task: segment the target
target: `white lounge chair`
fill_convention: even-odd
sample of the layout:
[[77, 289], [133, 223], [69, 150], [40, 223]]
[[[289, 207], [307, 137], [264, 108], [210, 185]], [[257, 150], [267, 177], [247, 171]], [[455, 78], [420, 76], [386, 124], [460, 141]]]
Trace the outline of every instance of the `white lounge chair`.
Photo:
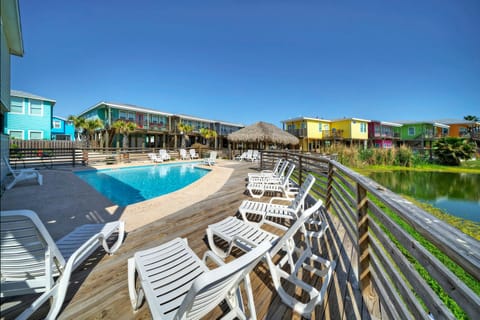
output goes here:
[[[296, 220], [302, 214], [308, 194], [315, 182], [315, 179], [310, 173], [301, 186], [294, 199], [275, 197], [271, 198], [269, 202], [263, 202], [244, 200], [238, 208], [243, 220], [255, 224], [259, 227], [264, 224], [268, 224], [283, 230], [289, 229], [277, 221], [286, 219], [292, 221]], [[314, 219], [308, 219], [308, 224], [317, 224], [316, 234], [309, 232], [307, 236], [314, 236], [318, 238], [322, 236], [326, 229], [327, 224], [316, 216]], [[252, 215], [255, 216], [260, 216], [259, 222], [255, 222], [247, 218]], [[279, 201], [290, 201], [290, 205], [280, 204], [274, 204]], [[273, 218], [275, 220], [269, 220]]]
[[163, 162], [163, 159], [158, 155], [154, 153], [149, 153], [148, 156], [149, 157], [151, 161], [156, 163], [159, 162]]
[[262, 179], [255, 180], [247, 183], [247, 189], [250, 195], [255, 198], [259, 198], [263, 196], [265, 192], [272, 193], [284, 193], [285, 197], [289, 197], [293, 195], [298, 191], [297, 188], [291, 186], [290, 178], [295, 168], [295, 163], [289, 162], [288, 169], [285, 175], [281, 177], [266, 177]]
[[180, 149], [179, 152], [180, 157], [182, 160], [186, 160], [188, 159], [188, 155], [186, 149]]
[[[176, 238], [164, 244], [154, 248], [137, 252], [128, 261], [128, 276], [129, 294], [133, 309], [137, 310], [145, 297], [153, 319], [200, 319], [225, 300], [230, 309], [225, 318], [231, 319], [235, 318], [247, 319], [240, 285], [242, 282], [248, 299], [249, 319], [256, 319], [255, 308], [252, 289], [250, 284], [249, 273], [262, 258], [271, 245], [267, 242], [241, 257], [230, 263], [226, 264], [210, 251], [206, 252], [203, 261], [199, 259], [188, 245], [186, 239]], [[212, 259], [219, 267], [210, 271], [206, 265], [207, 258]], [[140, 288], [136, 290], [136, 273], [138, 273]]]
[[203, 164], [207, 165], [212, 166], [216, 163], [217, 153], [216, 151], [211, 151], [209, 157], [203, 159]]
[[[221, 257], [227, 257], [231, 251], [235, 247], [247, 252], [259, 245], [266, 242], [273, 243], [273, 247], [265, 255], [274, 286], [282, 301], [303, 317], [310, 318], [315, 306], [322, 303], [335, 268], [335, 261], [330, 261], [313, 253], [308, 241], [305, 241], [303, 246], [299, 247], [296, 234], [304, 228], [304, 223], [324, 204], [319, 200], [315, 205], [304, 211], [301, 217], [287, 230], [283, 236], [279, 237], [255, 226], [233, 217], [229, 217], [215, 224], [209, 226], [207, 230], [207, 236], [210, 248]], [[300, 301], [285, 288], [287, 283], [303, 290], [308, 301]], [[313, 274], [323, 279], [319, 289], [304, 281], [303, 276], [307, 272], [311, 278]], [[215, 236], [228, 243], [228, 248], [224, 250], [216, 245]], [[284, 255], [274, 260], [274, 257], [282, 251]], [[290, 292], [297, 292], [295, 289]]]
[[159, 150], [159, 155], [162, 160], [165, 161], [170, 160], [171, 158], [167, 151], [168, 150], [162, 149]]
[[4, 187], [8, 190], [14, 187], [18, 183], [22, 181], [33, 180], [37, 180], [38, 184], [41, 185], [43, 184], [43, 177], [40, 172], [36, 170], [31, 168], [27, 169], [12, 169], [6, 156], [4, 155], [2, 158], [6, 168], [7, 172], [11, 174], [14, 179]]
[[199, 157], [195, 150], [196, 149], [191, 149], [189, 150], [190, 156], [190, 158], [193, 159], [198, 159]]
[[[50, 299], [52, 300], [47, 319], [55, 319], [61, 308], [69, 285], [70, 277], [73, 271], [101, 245], [107, 253], [112, 254], [121, 246], [124, 236], [124, 221], [111, 222], [104, 224], [92, 224], [82, 225], [55, 243], [35, 212], [28, 210], [0, 211], [1, 231], [1, 298], [44, 292], [16, 319], [26, 319], [36, 310]], [[116, 242], [110, 247], [106, 242], [114, 233], [118, 234]]]
[[248, 173], [248, 181], [251, 182], [261, 182], [265, 180], [268, 180], [268, 178], [280, 178], [284, 175], [289, 163], [288, 161], [282, 158], [279, 158], [276, 162], [274, 167], [273, 170], [263, 170], [260, 172]]

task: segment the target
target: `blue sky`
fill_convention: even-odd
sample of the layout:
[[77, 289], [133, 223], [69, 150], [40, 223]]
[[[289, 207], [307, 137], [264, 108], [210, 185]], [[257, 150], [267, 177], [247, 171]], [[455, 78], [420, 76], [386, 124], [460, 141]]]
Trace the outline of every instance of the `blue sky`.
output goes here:
[[39, 1], [19, 0], [25, 53], [23, 58], [12, 57], [12, 89], [25, 91], [57, 100], [53, 114], [60, 116], [75, 115], [101, 101], [127, 103], [170, 112], [246, 124], [264, 120], [281, 126], [281, 121], [298, 116], [319, 117], [330, 119], [349, 117], [383, 120], [421, 120], [445, 118], [462, 118], [466, 115], [480, 115], [480, 0], [352, 1], [297, 0], [147, 1], [107, 1], [93, 0], [59, 1], [45, 0]]

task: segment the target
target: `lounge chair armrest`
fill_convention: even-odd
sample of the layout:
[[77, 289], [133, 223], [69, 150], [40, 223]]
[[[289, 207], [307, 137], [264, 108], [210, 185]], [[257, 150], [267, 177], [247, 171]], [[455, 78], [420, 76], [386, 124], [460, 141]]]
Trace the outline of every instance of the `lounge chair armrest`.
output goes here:
[[214, 262], [217, 266], [221, 266], [226, 264], [225, 263], [222, 259], [221, 257], [220, 257], [214, 252], [210, 250], [206, 251], [203, 257], [203, 261], [206, 265], [207, 263], [207, 259], [209, 259]]
[[286, 201], [290, 202], [294, 199], [286, 197], [272, 197], [269, 202], [269, 204], [271, 204], [276, 201]]
[[258, 245], [257, 243], [253, 242], [250, 240], [237, 235], [234, 235], [232, 239], [232, 243], [237, 242], [243, 242], [249, 245], [253, 248], [257, 247]]

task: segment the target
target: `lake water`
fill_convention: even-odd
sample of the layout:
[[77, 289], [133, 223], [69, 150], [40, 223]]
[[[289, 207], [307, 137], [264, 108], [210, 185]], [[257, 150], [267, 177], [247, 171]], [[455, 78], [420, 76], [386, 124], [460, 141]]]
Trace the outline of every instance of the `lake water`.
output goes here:
[[392, 172], [373, 172], [368, 176], [380, 184], [397, 193], [411, 196], [418, 200], [426, 202], [452, 215], [477, 222], [480, 222], [480, 174], [461, 173], [425, 172], [403, 171], [396, 171]]

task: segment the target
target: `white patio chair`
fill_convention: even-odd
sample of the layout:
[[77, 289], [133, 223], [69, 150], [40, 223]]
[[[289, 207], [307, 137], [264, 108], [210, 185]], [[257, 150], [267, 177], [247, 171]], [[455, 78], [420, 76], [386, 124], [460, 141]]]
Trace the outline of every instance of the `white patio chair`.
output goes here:
[[170, 160], [171, 158], [167, 151], [168, 150], [162, 149], [159, 150], [159, 155], [162, 160], [165, 161]]
[[159, 162], [163, 162], [163, 159], [158, 155], [157, 157], [157, 154], [153, 153], [149, 153], [148, 156], [149, 157], [151, 161], [156, 163]]
[[38, 184], [41, 185], [43, 184], [43, 177], [40, 172], [32, 168], [26, 169], [12, 169], [6, 156], [4, 155], [2, 158], [8, 173], [12, 174], [13, 180], [4, 187], [8, 190], [14, 187], [18, 183], [23, 181], [32, 180], [37, 180]]
[[195, 150], [196, 149], [191, 149], [189, 150], [190, 156], [190, 158], [193, 159], [198, 159], [199, 157]]
[[[323, 302], [329, 284], [336, 264], [313, 253], [308, 240], [301, 247], [296, 237], [298, 232], [305, 228], [304, 224], [323, 204], [320, 199], [315, 205], [305, 210], [302, 215], [281, 237], [277, 236], [248, 223], [233, 217], [229, 217], [215, 224], [207, 226], [207, 237], [211, 250], [221, 257], [227, 257], [233, 248], [238, 248], [247, 252], [259, 245], [268, 242], [273, 243], [273, 247], [265, 255], [274, 286], [282, 301], [296, 312], [309, 319], [314, 308]], [[321, 285], [319, 289], [306, 282], [303, 277], [306, 273], [310, 279], [312, 275], [322, 278]], [[307, 301], [301, 301], [288, 292], [297, 292], [298, 287], [306, 293]], [[228, 243], [228, 248], [224, 250], [216, 245], [215, 236]], [[273, 258], [282, 251], [284, 254], [277, 259]], [[292, 284], [296, 288], [291, 288]]]
[[[51, 298], [51, 304], [47, 319], [55, 319], [61, 309], [69, 284], [72, 272], [101, 245], [107, 253], [112, 254], [119, 248], [123, 241], [124, 235], [124, 221], [118, 221], [101, 224], [88, 224], [80, 226], [55, 243], [35, 212], [28, 210], [0, 211], [1, 231], [1, 298], [37, 293], [43, 293], [16, 319], [26, 319], [41, 306]], [[107, 241], [114, 233], [118, 233], [116, 242], [109, 246]]]
[[[261, 202], [246, 200], [242, 202], [239, 208], [239, 211], [243, 220], [250, 223], [254, 224], [258, 227], [264, 224], [268, 224], [285, 231], [285, 230], [289, 229], [279, 222], [283, 220], [295, 221], [301, 215], [304, 208], [306, 198], [315, 182], [313, 175], [309, 174], [303, 183], [294, 199], [277, 197], [271, 198], [269, 202]], [[306, 223], [317, 226], [311, 231], [306, 231], [308, 237], [312, 237], [319, 238], [323, 236], [327, 225], [322, 217], [318, 215], [307, 220]], [[258, 223], [247, 218], [252, 215], [261, 217]], [[290, 205], [279, 204], [273, 203], [280, 201], [290, 201]]]
[[203, 159], [203, 164], [207, 165], [212, 166], [216, 163], [217, 153], [217, 151], [211, 151], [209, 157]]
[[263, 196], [266, 192], [271, 193], [284, 193], [285, 197], [289, 197], [295, 194], [299, 190], [296, 188], [291, 186], [290, 178], [295, 168], [295, 163], [289, 162], [287, 171], [285, 175], [279, 178], [275, 177], [266, 177], [262, 179], [255, 180], [247, 183], [247, 189], [250, 195], [254, 198], [259, 198]]
[[276, 162], [273, 169], [271, 170], [263, 170], [259, 172], [248, 173], [248, 182], [260, 182], [266, 180], [268, 180], [268, 178], [280, 178], [284, 175], [289, 162], [283, 158], [279, 158]]
[[188, 155], [186, 149], [180, 149], [179, 152], [180, 157], [182, 160], [186, 160], [188, 159]]
[[[153, 319], [200, 319], [225, 300], [230, 309], [225, 318], [230, 319], [236, 318], [247, 319], [240, 284], [242, 283], [248, 299], [249, 319], [256, 319], [255, 308], [252, 289], [250, 283], [249, 273], [262, 258], [271, 245], [267, 242], [230, 263], [226, 264], [208, 250], [201, 261], [188, 245], [186, 239], [177, 238], [157, 247], [137, 252], [128, 261], [128, 276], [129, 294], [133, 309], [137, 310], [145, 297]], [[206, 266], [207, 257], [211, 259], [220, 267], [210, 270]], [[140, 288], [136, 289], [136, 274], [138, 273]]]

